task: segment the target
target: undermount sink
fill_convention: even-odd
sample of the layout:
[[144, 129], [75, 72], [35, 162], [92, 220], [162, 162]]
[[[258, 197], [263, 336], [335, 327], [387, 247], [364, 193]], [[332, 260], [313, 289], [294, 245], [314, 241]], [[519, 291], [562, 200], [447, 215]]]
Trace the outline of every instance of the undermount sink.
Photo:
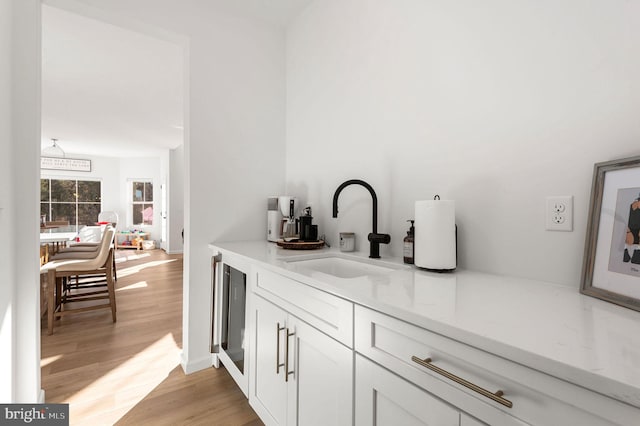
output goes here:
[[365, 276], [379, 276], [386, 275], [398, 268], [389, 267], [375, 264], [364, 261], [356, 260], [335, 256], [328, 257], [305, 259], [296, 259], [288, 260], [287, 263], [306, 269], [319, 272], [336, 277], [346, 279], [353, 278], [357, 278]]

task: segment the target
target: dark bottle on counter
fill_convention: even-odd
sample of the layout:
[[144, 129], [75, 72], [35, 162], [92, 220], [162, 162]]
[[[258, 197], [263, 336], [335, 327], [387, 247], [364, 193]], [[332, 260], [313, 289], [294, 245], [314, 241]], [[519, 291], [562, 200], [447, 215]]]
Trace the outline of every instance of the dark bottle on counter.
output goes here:
[[312, 225], [311, 207], [306, 207], [303, 211], [303, 215], [299, 217], [299, 240], [304, 242], [305, 241], [317, 241], [317, 226]]
[[404, 239], [403, 250], [403, 255], [404, 263], [410, 264], [414, 264], [414, 234], [415, 236], [414, 220], [407, 220], [407, 222], [411, 222], [411, 226], [408, 232], [407, 230], [407, 235]]

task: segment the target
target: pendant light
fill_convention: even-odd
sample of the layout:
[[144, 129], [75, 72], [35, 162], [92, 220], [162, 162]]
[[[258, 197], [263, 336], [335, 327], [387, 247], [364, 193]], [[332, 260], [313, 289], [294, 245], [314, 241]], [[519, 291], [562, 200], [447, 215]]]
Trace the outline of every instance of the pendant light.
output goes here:
[[60, 157], [64, 158], [65, 157], [65, 153], [63, 149], [57, 144], [58, 139], [51, 139], [52, 143], [52, 145], [42, 149], [41, 154], [42, 156], [51, 157]]

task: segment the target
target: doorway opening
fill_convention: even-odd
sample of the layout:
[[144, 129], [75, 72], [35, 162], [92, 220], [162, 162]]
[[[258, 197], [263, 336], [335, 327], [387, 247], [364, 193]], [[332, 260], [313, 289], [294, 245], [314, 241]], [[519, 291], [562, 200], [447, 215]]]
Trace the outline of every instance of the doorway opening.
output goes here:
[[[155, 385], [137, 374], [153, 362], [163, 365], [168, 362], [159, 355], [179, 351], [182, 344], [182, 285], [183, 265], [181, 233], [184, 207], [183, 186], [185, 133], [186, 61], [186, 41], [181, 37], [157, 36], [139, 28], [129, 28], [120, 22], [110, 22], [111, 17], [86, 16], [83, 11], [68, 10], [44, 3], [42, 7], [42, 149], [46, 148], [55, 138], [63, 153], [50, 155], [55, 159], [77, 159], [91, 164], [87, 171], [61, 167], [41, 169], [41, 202], [43, 222], [69, 223], [69, 228], [52, 226], [46, 233], [73, 232], [100, 225], [97, 213], [108, 211], [117, 213], [117, 229], [122, 241], [129, 240], [127, 233], [136, 232], [154, 243], [116, 249], [118, 323], [113, 323], [107, 310], [82, 313], [61, 318], [52, 336], [43, 336], [41, 342], [41, 379], [48, 401], [56, 402], [75, 397], [79, 411], [92, 406], [94, 398], [110, 394], [112, 385], [129, 383]], [[72, 380], [66, 374], [84, 366], [86, 374]], [[93, 188], [86, 201], [78, 188], [83, 185]], [[68, 386], [65, 395], [57, 394], [63, 381]], [[101, 364], [102, 370], [86, 364], [87, 359]], [[174, 355], [166, 373], [178, 365]], [[139, 195], [136, 184], [143, 189]]]

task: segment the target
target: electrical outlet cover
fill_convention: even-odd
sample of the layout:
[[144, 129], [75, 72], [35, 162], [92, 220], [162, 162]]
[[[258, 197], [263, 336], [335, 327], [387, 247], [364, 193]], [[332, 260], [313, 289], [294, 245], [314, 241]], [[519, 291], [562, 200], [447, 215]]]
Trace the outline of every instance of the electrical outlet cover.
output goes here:
[[545, 219], [546, 223], [546, 230], [555, 231], [573, 231], [573, 196], [548, 196], [546, 199]]

